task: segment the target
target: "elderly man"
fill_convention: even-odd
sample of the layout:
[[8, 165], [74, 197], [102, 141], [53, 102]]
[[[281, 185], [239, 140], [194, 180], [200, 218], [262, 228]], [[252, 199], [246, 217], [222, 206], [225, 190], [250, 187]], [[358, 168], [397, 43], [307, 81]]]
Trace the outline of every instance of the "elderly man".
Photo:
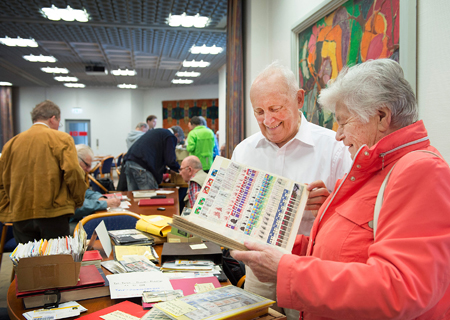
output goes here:
[[156, 128], [157, 121], [157, 117], [154, 115], [149, 115], [146, 120], [148, 126], [148, 130], [152, 130]]
[[320, 209], [309, 238], [298, 236], [292, 254], [285, 254], [271, 247], [248, 242], [244, 244], [252, 251], [236, 251], [231, 254], [249, 265], [261, 281], [276, 282], [278, 304], [302, 311], [302, 319], [324, 320], [329, 319], [450, 319], [450, 279], [447, 272], [450, 253], [450, 171], [449, 166], [430, 143], [423, 121], [418, 121], [419, 112], [413, 90], [404, 77], [402, 67], [391, 59], [378, 59], [343, 68], [334, 82], [322, 90], [318, 100], [321, 106], [335, 112], [338, 125], [336, 139], [348, 146], [353, 162], [350, 172], [336, 184], [335, 190]]
[[[76, 209], [74, 216], [70, 217], [70, 222], [71, 230], [73, 230], [78, 222], [84, 217], [93, 213], [97, 211], [105, 210], [109, 207], [114, 209], [120, 205], [120, 200], [115, 198], [107, 198], [100, 193], [92, 190], [88, 188], [85, 193], [85, 198], [82, 207]], [[94, 156], [92, 149], [88, 145], [80, 144], [76, 146], [79, 164], [85, 172], [87, 176], [91, 168], [92, 160]]]
[[139, 122], [136, 127], [134, 131], [133, 129], [128, 135], [126, 141], [127, 145], [127, 149], [129, 149], [134, 143], [136, 141], [144, 134], [149, 130], [149, 128], [148, 124], [143, 122]]
[[35, 106], [31, 113], [33, 125], [28, 130], [17, 135], [5, 144], [0, 161], [0, 222], [13, 222], [13, 232], [17, 243], [24, 243], [38, 239], [47, 239], [70, 235], [69, 218], [74, 213], [75, 207], [80, 207], [83, 203], [86, 186], [83, 172], [78, 163], [74, 142], [71, 136], [66, 133], [58, 131], [60, 125], [61, 115], [59, 107], [51, 101], [47, 100]]
[[174, 171], [178, 171], [179, 165], [176, 159], [175, 149], [178, 142], [184, 139], [184, 133], [180, 126], [173, 126], [168, 129], [154, 129], [147, 132], [138, 140], [133, 145], [128, 151], [124, 158], [124, 172], [126, 176], [128, 191], [136, 190], [157, 189], [162, 180], [165, 171], [167, 166]]
[[203, 125], [201, 119], [197, 116], [193, 116], [188, 124], [190, 131], [188, 135], [186, 149], [190, 155], [194, 155], [198, 157], [202, 164], [203, 169], [207, 172], [210, 168], [212, 164], [213, 160], [213, 151], [215, 143], [214, 140], [214, 133], [208, 128]]
[[195, 198], [196, 193], [200, 192], [202, 186], [208, 175], [203, 171], [202, 165], [198, 157], [194, 156], [188, 156], [182, 161], [180, 169], [180, 174], [185, 182], [190, 184], [189, 185], [186, 197], [184, 198], [185, 206], [189, 208], [192, 208], [195, 202]]
[[[257, 121], [261, 131], [242, 141], [235, 149], [231, 160], [273, 173], [300, 182], [309, 184], [308, 188], [311, 192], [300, 227], [299, 233], [309, 234], [315, 216], [310, 210], [317, 210], [332, 190], [336, 181], [341, 178], [351, 165], [351, 159], [343, 143], [334, 139], [335, 132], [308, 122], [300, 111], [304, 101], [304, 91], [299, 88], [294, 75], [291, 70], [275, 62], [270, 65], [257, 76], [250, 89], [250, 97], [255, 117]], [[260, 283], [247, 266], [245, 289], [276, 301], [275, 284]], [[290, 315], [290, 311], [285, 311], [289, 319], [298, 318], [298, 311]]]

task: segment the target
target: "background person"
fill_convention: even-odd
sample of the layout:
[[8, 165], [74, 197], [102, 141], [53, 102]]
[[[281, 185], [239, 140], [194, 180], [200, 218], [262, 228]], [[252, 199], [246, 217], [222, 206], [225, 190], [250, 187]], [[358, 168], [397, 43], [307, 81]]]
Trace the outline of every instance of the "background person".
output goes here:
[[80, 207], [83, 203], [86, 186], [83, 172], [78, 163], [77, 155], [73, 139], [69, 134], [58, 131], [61, 118], [60, 108], [51, 101], [47, 100], [38, 104], [31, 113], [33, 125], [27, 130], [15, 136], [4, 145], [0, 162], [0, 222], [13, 222], [13, 230], [16, 243], [25, 243], [29, 241], [54, 238], [70, 235], [69, 222], [69, 216], [74, 214], [75, 207]]
[[214, 138], [214, 133], [210, 129], [205, 127], [199, 117], [195, 116], [191, 118], [191, 119], [188, 125], [190, 131], [187, 138], [186, 145], [186, 149], [190, 155], [194, 155], [198, 157], [202, 164], [203, 170], [207, 172], [210, 168], [212, 164], [213, 160]]
[[[278, 63], [274, 62], [261, 72], [254, 81], [250, 89], [250, 98], [254, 114], [259, 126], [260, 131], [241, 142], [234, 150], [231, 160], [260, 169], [303, 183], [309, 183], [308, 189], [312, 191], [298, 233], [309, 234], [314, 218], [312, 210], [317, 210], [332, 190], [336, 181], [341, 178], [351, 165], [351, 159], [343, 143], [334, 140], [335, 132], [308, 122], [300, 110], [304, 101], [304, 91], [298, 87], [294, 74], [290, 69]], [[276, 301], [276, 289], [275, 284], [260, 283], [247, 266], [245, 289]], [[289, 319], [298, 319], [298, 312], [292, 312], [284, 310]]]
[[156, 128], [157, 121], [157, 117], [154, 115], [149, 115], [146, 120], [148, 126], [148, 130], [152, 130]]
[[218, 139], [216, 135], [215, 133], [214, 135], [214, 131], [207, 126], [207, 122], [205, 118], [202, 116], [198, 116], [200, 120], [202, 125], [209, 129], [213, 132], [214, 140], [213, 157], [213, 162], [215, 158], [215, 157], [219, 155]]
[[182, 162], [179, 170], [180, 174], [185, 182], [189, 184], [187, 193], [185, 199], [184, 197], [185, 207], [192, 208], [195, 203], [196, 199], [196, 194], [201, 191], [202, 186], [206, 179], [208, 175], [204, 171], [201, 163], [197, 156], [187, 156]]
[[[294, 308], [303, 312], [301, 319], [450, 319], [450, 279], [447, 275], [450, 250], [450, 170], [442, 157], [415, 150], [426, 150], [439, 153], [430, 143], [423, 122], [418, 120], [418, 109], [413, 91], [403, 75], [403, 71], [397, 62], [386, 58], [366, 62], [341, 71], [335, 81], [322, 90], [318, 101], [322, 106], [335, 112], [338, 125], [336, 139], [348, 146], [353, 160], [352, 168], [346, 176], [336, 184], [335, 190], [320, 209], [309, 239], [298, 237], [292, 254], [283, 254], [278, 250], [249, 242], [245, 245], [253, 251], [245, 252], [236, 251], [231, 254], [249, 266], [261, 281], [276, 282], [278, 304], [283, 307]], [[374, 206], [381, 183], [395, 164], [385, 189], [375, 239], [371, 226], [374, 221]]]
[[135, 130], [132, 130], [128, 135], [126, 139], [127, 147], [128, 150], [133, 144], [136, 141], [144, 134], [149, 130], [148, 124], [143, 122], [139, 122], [136, 126]]

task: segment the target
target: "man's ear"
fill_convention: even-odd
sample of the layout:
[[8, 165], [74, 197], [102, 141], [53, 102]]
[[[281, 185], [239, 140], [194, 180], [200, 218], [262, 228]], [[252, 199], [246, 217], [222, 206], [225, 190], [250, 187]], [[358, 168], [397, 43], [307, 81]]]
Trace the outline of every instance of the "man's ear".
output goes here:
[[390, 130], [391, 121], [392, 119], [391, 118], [392, 114], [390, 109], [386, 107], [383, 107], [377, 111], [378, 113], [377, 117], [378, 123], [378, 130], [381, 132], [386, 132]]
[[299, 89], [297, 92], [297, 99], [298, 109], [301, 109], [303, 107], [304, 101], [305, 91], [303, 89]]

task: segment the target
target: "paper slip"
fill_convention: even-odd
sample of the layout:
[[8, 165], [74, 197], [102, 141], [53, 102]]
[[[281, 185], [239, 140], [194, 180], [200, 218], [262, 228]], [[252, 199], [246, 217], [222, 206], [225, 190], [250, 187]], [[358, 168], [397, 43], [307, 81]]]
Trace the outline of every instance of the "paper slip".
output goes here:
[[122, 201], [119, 207], [121, 208], [125, 208], [126, 209], [130, 207], [131, 205], [131, 203], [127, 201]]
[[211, 283], [197, 283], [199, 284], [195, 284], [195, 292], [198, 293], [206, 292], [211, 290], [215, 289], [214, 285]]
[[162, 195], [166, 194], [170, 194], [174, 193], [174, 191], [166, 190], [157, 190], [156, 193]]
[[102, 316], [99, 317], [106, 320], [139, 320], [140, 318], [133, 316], [119, 310], [117, 310], [113, 312]]
[[84, 312], [88, 310], [82, 306], [74, 301], [70, 301], [72, 302], [61, 303], [58, 308], [48, 309], [40, 309], [24, 313], [22, 314], [27, 320], [42, 319], [61, 319], [71, 317], [75, 317], [80, 315], [80, 312]]
[[172, 301], [163, 302], [158, 304], [159, 309], [160, 309], [172, 316], [177, 317], [193, 311], [197, 310], [196, 308], [192, 306], [185, 302], [177, 300], [170, 300]]
[[109, 257], [111, 253], [112, 249], [110, 237], [106, 228], [104, 221], [102, 220], [99, 224], [95, 229], [95, 230], [107, 257]]
[[131, 273], [126, 273], [107, 275], [107, 278], [109, 282], [110, 288], [111, 299], [118, 299], [136, 297], [141, 297], [144, 291], [153, 291], [174, 290], [168, 278], [164, 274], [157, 272], [133, 272]]
[[203, 243], [201, 244], [190, 245], [190, 246], [192, 250], [203, 249], [207, 249], [207, 246]]

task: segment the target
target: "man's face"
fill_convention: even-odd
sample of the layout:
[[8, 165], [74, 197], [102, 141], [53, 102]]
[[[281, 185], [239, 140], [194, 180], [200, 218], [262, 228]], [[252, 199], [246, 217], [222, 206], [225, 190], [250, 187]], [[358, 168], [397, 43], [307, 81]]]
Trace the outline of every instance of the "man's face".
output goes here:
[[179, 172], [183, 179], [186, 183], [190, 181], [191, 177], [191, 170], [193, 170], [189, 166], [187, 162], [188, 161], [183, 160], [180, 166]]
[[250, 97], [254, 113], [262, 134], [270, 141], [281, 147], [292, 139], [298, 132], [300, 120], [299, 110], [303, 106], [304, 90], [298, 90], [296, 98], [289, 93], [287, 87], [278, 75], [273, 75], [265, 79], [257, 79], [252, 86], [250, 93]]
[[149, 129], [153, 129], [155, 128], [157, 123], [157, 119], [156, 118], [151, 121], [147, 121], [147, 123], [149, 127], [148, 129], [151, 130]]
[[91, 156], [87, 155], [83, 158], [80, 156], [78, 156], [79, 162], [80, 165], [83, 170], [87, 173], [89, 173], [90, 170], [92, 165], [92, 160]]

